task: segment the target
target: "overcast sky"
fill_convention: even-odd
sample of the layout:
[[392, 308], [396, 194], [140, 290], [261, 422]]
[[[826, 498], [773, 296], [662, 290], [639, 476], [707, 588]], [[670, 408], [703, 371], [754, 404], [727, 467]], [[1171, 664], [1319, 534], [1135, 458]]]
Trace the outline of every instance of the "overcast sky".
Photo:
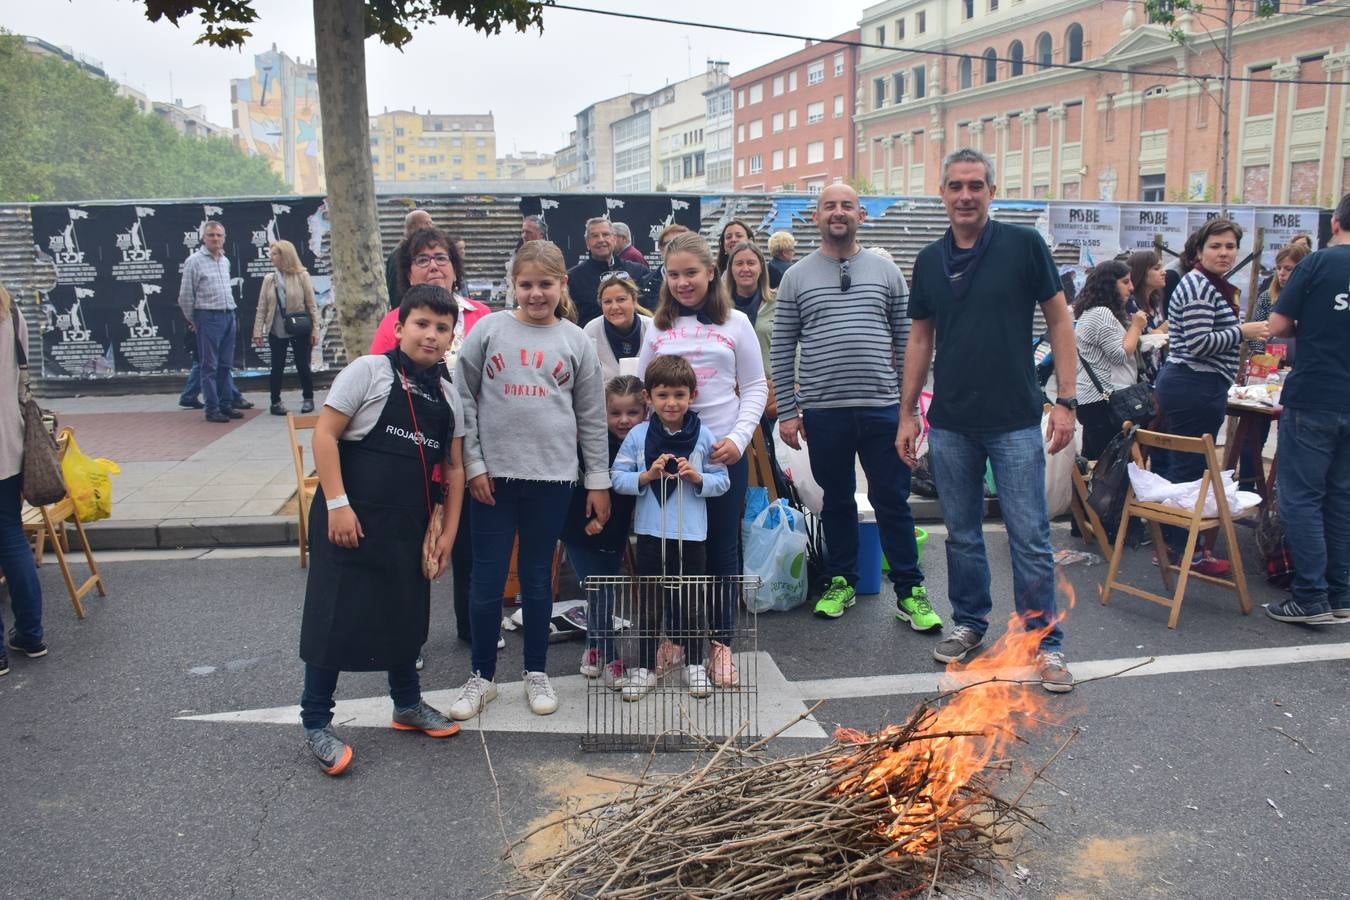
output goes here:
[[[530, 150], [552, 152], [564, 146], [576, 112], [595, 101], [628, 91], [647, 92], [704, 70], [708, 58], [728, 60], [734, 75], [801, 48], [796, 40], [756, 37], [696, 27], [651, 23], [556, 9], [545, 11], [543, 32], [486, 37], [444, 21], [419, 30], [402, 53], [371, 39], [366, 43], [370, 112], [400, 107], [449, 113], [494, 113], [499, 154]], [[211, 121], [229, 126], [229, 79], [250, 75], [253, 54], [276, 47], [308, 62], [314, 55], [312, 4], [301, 0], [253, 0], [260, 17], [242, 53], [193, 45], [201, 24], [195, 19], [178, 30], [166, 22], [152, 24], [144, 18], [144, 4], [131, 0], [0, 0], [0, 28], [35, 36], [101, 62], [110, 77], [137, 86], [155, 100], [180, 98], [187, 105], [205, 104]], [[754, 0], [733, 4], [720, 0], [683, 0], [679, 2], [573, 0], [576, 5], [830, 38], [855, 26], [862, 7], [819, 0]]]

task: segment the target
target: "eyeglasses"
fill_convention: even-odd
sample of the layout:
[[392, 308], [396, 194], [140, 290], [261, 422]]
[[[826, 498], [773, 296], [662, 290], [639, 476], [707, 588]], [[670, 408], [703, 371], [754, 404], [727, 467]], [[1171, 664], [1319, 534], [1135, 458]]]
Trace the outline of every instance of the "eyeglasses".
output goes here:
[[414, 257], [412, 261], [413, 266], [420, 269], [426, 269], [434, 263], [439, 267], [443, 267], [449, 265], [451, 261], [451, 257], [445, 253], [433, 254], [435, 255], [423, 254]]
[[839, 288], [841, 292], [847, 292], [851, 286], [851, 279], [849, 273], [849, 260], [845, 259], [840, 261], [840, 273]]
[[601, 275], [599, 282], [602, 285], [614, 280], [625, 281], [633, 281], [632, 277], [627, 271], [619, 270], [610, 270]]

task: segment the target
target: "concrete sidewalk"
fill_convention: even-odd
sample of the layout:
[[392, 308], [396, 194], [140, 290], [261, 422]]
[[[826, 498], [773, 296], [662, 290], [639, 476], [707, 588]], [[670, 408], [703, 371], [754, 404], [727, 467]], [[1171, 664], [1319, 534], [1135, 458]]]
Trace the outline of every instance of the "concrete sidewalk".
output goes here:
[[[180, 408], [177, 393], [127, 396], [61, 398], [43, 402], [56, 412], [60, 425], [72, 427], [81, 450], [91, 457], [108, 457], [119, 464], [122, 474], [113, 476], [113, 517], [88, 526], [95, 549], [198, 547], [295, 543], [298, 523], [293, 511], [279, 515], [297, 489], [285, 418], [268, 414], [266, 394], [249, 396], [257, 406], [229, 425], [206, 422], [202, 411]], [[282, 397], [288, 408], [298, 413], [301, 400], [298, 392]], [[315, 403], [322, 405], [324, 393], [318, 392]], [[307, 451], [306, 465], [313, 466]]]

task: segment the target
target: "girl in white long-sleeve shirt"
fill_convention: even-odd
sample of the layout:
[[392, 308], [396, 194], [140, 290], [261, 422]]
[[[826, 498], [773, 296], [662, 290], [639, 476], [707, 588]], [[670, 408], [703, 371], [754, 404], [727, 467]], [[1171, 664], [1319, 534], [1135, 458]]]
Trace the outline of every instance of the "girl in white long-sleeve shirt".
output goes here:
[[[715, 576], [738, 576], [742, 572], [739, 548], [740, 522], [748, 479], [748, 461], [743, 457], [764, 410], [769, 392], [755, 330], [746, 315], [734, 309], [724, 283], [719, 278], [710, 247], [698, 233], [677, 234], [667, 245], [665, 262], [666, 282], [662, 285], [652, 327], [647, 330], [638, 360], [638, 375], [642, 378], [652, 357], [677, 354], [690, 362], [698, 378], [698, 391], [692, 407], [715, 440], [711, 461], [727, 466], [731, 488], [723, 495], [707, 500], [707, 561], [709, 573]], [[715, 686], [733, 686], [739, 680], [730, 649], [738, 599], [729, 587], [718, 591], [712, 617], [713, 637], [708, 658], [708, 673]]]

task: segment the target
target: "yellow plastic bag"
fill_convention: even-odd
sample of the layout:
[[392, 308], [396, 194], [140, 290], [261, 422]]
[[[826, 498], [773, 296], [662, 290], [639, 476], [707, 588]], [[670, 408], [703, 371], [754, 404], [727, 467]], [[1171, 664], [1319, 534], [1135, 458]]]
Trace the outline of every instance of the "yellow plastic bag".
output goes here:
[[87, 523], [110, 517], [112, 508], [112, 491], [110, 475], [120, 473], [120, 468], [114, 461], [104, 458], [90, 458], [81, 451], [71, 432], [68, 449], [62, 461], [62, 467], [69, 495], [82, 522]]

